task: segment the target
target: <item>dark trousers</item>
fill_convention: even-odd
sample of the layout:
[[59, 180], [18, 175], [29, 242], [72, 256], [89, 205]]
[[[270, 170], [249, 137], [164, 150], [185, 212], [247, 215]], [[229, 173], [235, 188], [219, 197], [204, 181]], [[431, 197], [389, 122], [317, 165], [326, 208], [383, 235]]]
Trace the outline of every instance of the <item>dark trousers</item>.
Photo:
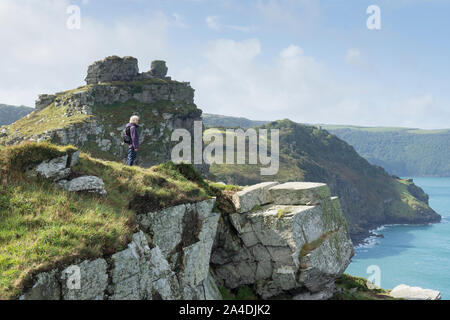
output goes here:
[[128, 149], [128, 152], [127, 163], [129, 166], [133, 166], [137, 156], [137, 152], [132, 147]]

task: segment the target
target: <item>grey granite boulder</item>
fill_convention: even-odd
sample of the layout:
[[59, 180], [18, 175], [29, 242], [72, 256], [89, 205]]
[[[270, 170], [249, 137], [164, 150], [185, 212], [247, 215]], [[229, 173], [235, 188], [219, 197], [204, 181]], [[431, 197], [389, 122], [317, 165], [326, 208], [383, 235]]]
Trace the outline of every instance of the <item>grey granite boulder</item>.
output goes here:
[[407, 300], [441, 300], [441, 293], [438, 291], [429, 289], [425, 289], [418, 287], [412, 287], [402, 284], [395, 287], [390, 293], [391, 296], [395, 298], [399, 298]]
[[28, 290], [25, 294], [21, 296], [20, 300], [59, 300], [61, 293], [60, 286], [57, 277], [57, 271], [53, 269], [53, 271], [41, 273], [42, 274], [37, 275], [37, 279], [35, 283], [32, 288]]
[[330, 198], [330, 193], [329, 189], [327, 185], [323, 183], [307, 182], [289, 182], [287, 183], [281, 184], [270, 188], [269, 191], [272, 197], [275, 204], [294, 205], [314, 205], [319, 204], [321, 200], [325, 200]]
[[250, 211], [256, 207], [272, 202], [272, 197], [269, 191], [270, 188], [276, 186], [279, 182], [264, 182], [248, 187], [247, 187], [233, 195], [233, 202], [236, 208], [237, 212], [242, 213]]
[[85, 80], [88, 85], [93, 84], [97, 84], [101, 82], [124, 81], [131, 81], [135, 79], [139, 72], [137, 59], [132, 57], [127, 57], [121, 58], [117, 56], [110, 56], [101, 61], [97, 61], [88, 67], [88, 71]]
[[46, 161], [45, 161], [36, 166], [33, 170], [35, 172], [46, 179], [57, 181], [66, 178], [70, 175], [71, 171], [70, 166], [68, 169], [67, 165], [68, 155], [66, 155]]
[[152, 242], [155, 247], [152, 251], [151, 261], [153, 276], [153, 290], [163, 299], [205, 299], [205, 286], [210, 286], [212, 280], [208, 280], [211, 252], [220, 216], [212, 211], [216, 199], [211, 199], [195, 203], [176, 206], [153, 212], [137, 215], [138, 224], [143, 231], [152, 236]]
[[103, 300], [105, 297], [105, 293], [108, 283], [108, 277], [107, 270], [108, 266], [105, 260], [101, 258], [93, 261], [85, 261], [77, 265], [73, 265], [63, 270], [61, 275], [62, 291], [62, 296], [64, 300]]
[[133, 235], [133, 239], [127, 249], [117, 253], [112, 256], [112, 266], [111, 275], [112, 285], [111, 289], [112, 293], [111, 300], [152, 300], [152, 279], [150, 258], [151, 252], [145, 235], [142, 231]]
[[156, 61], [152, 61], [151, 66], [150, 72], [152, 76], [159, 78], [164, 78], [167, 74], [168, 69], [166, 65], [166, 62], [161, 60], [154, 60]]
[[59, 185], [66, 189], [67, 191], [72, 192], [79, 192], [84, 191], [93, 193], [97, 193], [103, 196], [107, 194], [103, 180], [101, 178], [94, 176], [82, 176], [69, 181], [65, 180], [58, 181]]
[[[226, 216], [220, 226], [213, 250], [212, 258], [216, 278], [228, 288], [233, 289], [243, 285], [253, 285], [258, 295], [264, 299], [289, 295], [293, 292], [297, 292], [295, 299], [329, 298], [332, 294], [335, 279], [343, 273], [354, 253], [347, 229], [347, 224], [343, 216], [338, 198], [331, 198], [327, 185], [314, 183], [291, 183], [268, 187], [273, 202], [253, 209], [245, 213], [234, 213]], [[256, 192], [251, 189], [249, 196], [245, 193], [238, 196], [240, 201], [246, 196], [250, 199], [259, 199], [252, 202], [243, 200], [241, 203], [261, 203], [258, 196], [250, 196], [251, 192], [257, 193], [265, 189], [266, 185], [255, 187]]]
[[55, 95], [44, 94], [40, 94], [35, 102], [35, 110], [38, 111], [39, 111], [47, 107], [48, 106], [52, 103], [53, 103], [56, 97]]

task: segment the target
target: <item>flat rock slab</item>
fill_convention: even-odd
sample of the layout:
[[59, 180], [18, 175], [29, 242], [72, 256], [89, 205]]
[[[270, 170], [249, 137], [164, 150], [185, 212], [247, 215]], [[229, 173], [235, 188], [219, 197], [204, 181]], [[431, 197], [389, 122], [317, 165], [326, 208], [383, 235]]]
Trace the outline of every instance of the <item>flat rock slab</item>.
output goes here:
[[68, 154], [60, 157], [56, 158], [40, 163], [34, 170], [40, 175], [46, 179], [51, 179], [49, 180], [57, 181], [65, 178], [69, 176], [71, 172], [71, 169], [66, 167], [68, 158]]
[[402, 284], [395, 287], [390, 293], [391, 296], [395, 298], [399, 298], [407, 300], [441, 300], [441, 295], [439, 291], [429, 289], [425, 289], [418, 287], [411, 287], [407, 285]]
[[269, 193], [270, 193], [274, 203], [282, 205], [315, 205], [320, 204], [323, 200], [330, 199], [330, 191], [327, 185], [323, 183], [309, 182], [290, 182], [282, 184], [274, 186], [269, 189]]
[[233, 202], [236, 208], [237, 212], [242, 213], [248, 212], [257, 207], [269, 203], [273, 201], [271, 194], [269, 193], [269, 189], [274, 186], [278, 185], [278, 182], [264, 182], [245, 188], [241, 191], [238, 192], [233, 195]]
[[70, 192], [76, 192], [85, 191], [90, 192], [97, 193], [104, 196], [107, 194], [103, 180], [101, 178], [94, 176], [82, 176], [69, 181], [65, 180], [61, 180], [58, 184]]

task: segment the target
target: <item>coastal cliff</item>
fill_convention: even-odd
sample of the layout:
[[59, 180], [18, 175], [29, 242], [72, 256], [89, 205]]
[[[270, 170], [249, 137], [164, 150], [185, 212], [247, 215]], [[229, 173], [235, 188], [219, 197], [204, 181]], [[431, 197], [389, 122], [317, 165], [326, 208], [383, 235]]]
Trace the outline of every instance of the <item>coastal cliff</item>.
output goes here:
[[441, 218], [428, 204], [428, 198], [421, 188], [417, 186], [410, 180], [405, 180], [388, 174], [383, 168], [373, 165], [356, 153], [355, 149], [327, 131], [317, 127], [299, 124], [288, 120], [279, 120], [254, 128], [257, 129], [279, 129], [280, 161], [280, 169], [276, 175], [267, 177], [259, 175], [259, 165], [241, 164], [234, 165], [220, 164], [212, 164], [210, 170], [211, 174], [216, 180], [232, 184], [246, 185], [275, 180], [282, 182], [297, 181], [313, 181], [326, 183], [334, 195], [339, 196], [344, 215], [348, 223], [351, 236], [354, 243], [359, 243], [370, 235], [369, 231], [385, 224], [422, 224], [439, 222]]
[[[0, 271], [4, 280], [0, 288], [1, 298], [86, 300], [97, 299], [221, 299], [223, 290], [233, 290], [245, 284], [251, 287], [257, 297], [264, 298], [283, 297], [289, 299], [328, 299], [334, 294], [334, 281], [343, 273], [353, 254], [353, 249], [337, 198], [331, 198], [329, 190], [325, 184], [281, 184], [259, 185], [243, 189], [236, 186], [225, 186], [205, 180], [190, 166], [167, 163], [151, 168], [129, 168], [116, 162], [101, 161], [90, 157], [71, 146], [59, 147], [46, 143], [27, 143], [1, 148], [2, 189], [0, 230], [5, 245], [0, 249], [1, 262]], [[290, 193], [289, 198], [280, 195], [279, 190]], [[20, 199], [27, 199], [26, 203], [17, 205]], [[257, 269], [256, 277], [248, 275]], [[244, 209], [251, 205], [254, 210]], [[17, 230], [16, 224], [23, 226]]]

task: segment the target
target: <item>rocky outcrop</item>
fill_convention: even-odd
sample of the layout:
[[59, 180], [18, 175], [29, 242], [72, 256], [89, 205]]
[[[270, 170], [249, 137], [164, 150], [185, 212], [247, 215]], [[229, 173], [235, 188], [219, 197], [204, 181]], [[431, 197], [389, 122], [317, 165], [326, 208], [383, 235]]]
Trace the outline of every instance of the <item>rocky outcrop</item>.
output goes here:
[[85, 192], [96, 193], [105, 196], [107, 194], [103, 180], [101, 178], [94, 176], [84, 176], [75, 178], [71, 180], [67, 180], [70, 176], [72, 172], [72, 167], [76, 165], [78, 162], [80, 151], [70, 152], [62, 156], [44, 161], [29, 169], [26, 173], [27, 176], [32, 177], [39, 176], [54, 182], [59, 186], [70, 192]]
[[66, 178], [70, 175], [71, 171], [71, 165], [68, 160], [69, 155], [65, 155], [63, 156], [46, 161], [44, 161], [36, 166], [35, 168], [28, 172], [28, 175], [39, 175], [45, 178], [53, 181], [57, 181]]
[[408, 300], [441, 300], [441, 295], [439, 291], [429, 289], [425, 289], [418, 287], [411, 287], [407, 285], [402, 284], [395, 287], [390, 293], [391, 297], [398, 298]]
[[68, 191], [71, 192], [79, 192], [83, 191], [93, 193], [97, 193], [103, 196], [107, 194], [103, 180], [101, 178], [94, 176], [84, 176], [76, 178], [69, 181], [67, 180], [62, 180], [58, 181], [58, 184]]
[[93, 64], [89, 66], [86, 78], [85, 80], [87, 84], [97, 84], [101, 82], [124, 81], [131, 81], [135, 79], [139, 72], [138, 65], [138, 59], [131, 57], [127, 57], [121, 58], [117, 56], [113, 56], [103, 59], [105, 60], [98, 61]]
[[[334, 290], [334, 282], [345, 270], [354, 252], [345, 221], [342, 214], [339, 201], [336, 197], [330, 199], [330, 192], [325, 184], [311, 183], [261, 183], [234, 194], [233, 201], [240, 210], [236, 213], [223, 217], [214, 247], [211, 259], [216, 279], [229, 289], [234, 289], [243, 285], [252, 285], [257, 294], [263, 298], [286, 297], [296, 299], [326, 299], [332, 297]], [[242, 208], [255, 208], [248, 212], [243, 212]]]
[[[185, 129], [194, 137], [194, 123], [201, 120], [202, 111], [194, 104], [194, 90], [188, 82], [177, 82], [166, 76], [167, 67], [164, 61], [154, 61], [149, 72], [139, 73], [136, 59], [131, 57], [120, 58], [114, 56], [96, 62], [88, 68], [86, 80], [88, 85], [71, 90], [50, 95], [40, 95], [36, 103], [36, 110], [31, 117], [22, 119], [14, 126], [7, 127], [0, 138], [0, 144], [17, 144], [26, 140], [41, 142], [48, 141], [62, 145], [72, 144], [96, 157], [108, 160], [125, 161], [128, 146], [123, 143], [122, 133], [131, 116], [137, 114], [140, 118], [140, 141], [141, 145], [136, 164], [144, 167], [148, 167], [171, 160], [172, 149], [180, 141], [171, 141], [172, 132], [176, 129]], [[195, 167], [206, 176], [210, 168], [206, 164]]]
[[55, 95], [44, 94], [40, 94], [42, 95], [39, 95], [37, 100], [35, 102], [35, 110], [37, 110], [38, 111], [43, 109], [50, 105], [52, 103], [53, 103], [56, 97]]
[[168, 69], [165, 62], [166, 61], [156, 60], [151, 63], [151, 67], [150, 74], [153, 76], [158, 78], [162, 78], [166, 77]]
[[[127, 248], [110, 255], [91, 260], [79, 261], [71, 265], [38, 274], [34, 277], [34, 285], [23, 292], [21, 299], [108, 300], [139, 300], [162, 299], [166, 300], [191, 299], [222, 299], [217, 285], [233, 290], [243, 285], [250, 285], [257, 296], [263, 299], [281, 298], [302, 300], [309, 299], [328, 299], [334, 294], [336, 280], [344, 271], [354, 253], [338, 198], [331, 196], [327, 186], [320, 183], [292, 183], [280, 184], [273, 182], [253, 186], [236, 193], [232, 199], [239, 211], [227, 214], [213, 212], [215, 198], [199, 202], [182, 204], [154, 212], [138, 213], [136, 217], [136, 232]], [[69, 181], [59, 180], [59, 184], [72, 191], [98, 191], [95, 177], [79, 177]], [[66, 155], [44, 163], [71, 163], [74, 158]], [[78, 185], [90, 185], [82, 188]], [[251, 207], [249, 211], [242, 210]]]
[[151, 63], [151, 68], [148, 72], [140, 73], [139, 74], [138, 61], [135, 57], [125, 57], [121, 58], [117, 56], [111, 56], [97, 62], [89, 66], [85, 80], [88, 85], [118, 81], [135, 81], [156, 78], [161, 79], [170, 80], [170, 77], [166, 77], [168, 69], [165, 61], [160, 60], [156, 60]]
[[179, 205], [156, 212], [138, 215], [138, 225], [141, 231], [135, 233], [127, 249], [118, 252], [109, 257], [83, 261], [66, 267], [62, 270], [56, 269], [36, 275], [34, 285], [22, 294], [21, 299], [63, 300], [141, 300], [162, 299], [166, 300], [181, 299], [221, 299], [221, 295], [209, 271], [209, 260], [219, 218], [219, 214], [212, 212], [215, 199], [195, 203]]

